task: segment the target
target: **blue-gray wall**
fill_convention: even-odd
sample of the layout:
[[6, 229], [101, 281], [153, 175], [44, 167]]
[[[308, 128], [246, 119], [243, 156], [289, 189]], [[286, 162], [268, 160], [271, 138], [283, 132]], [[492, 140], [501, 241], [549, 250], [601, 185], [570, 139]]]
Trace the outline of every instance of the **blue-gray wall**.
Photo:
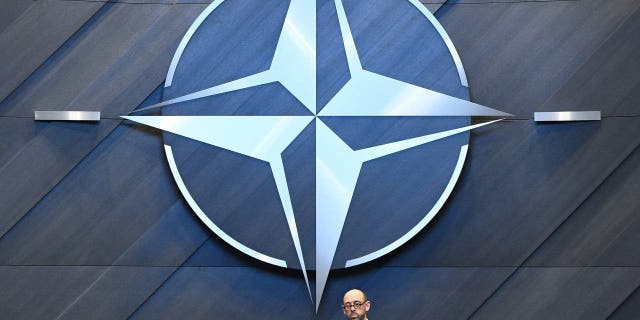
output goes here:
[[[470, 152], [461, 177], [447, 205], [424, 231], [394, 254], [364, 266], [332, 272], [317, 318], [341, 319], [340, 298], [351, 286], [364, 288], [373, 302], [370, 319], [629, 319], [640, 317], [640, 58], [640, 0], [518, 1], [461, 0], [427, 4], [447, 30], [462, 58], [469, 78], [471, 100], [515, 115], [512, 119], [471, 132]], [[163, 133], [119, 120], [119, 116], [162, 100], [164, 76], [181, 36], [206, 5], [206, 0], [67, 1], [61, 0], [5, 0], [0, 2], [0, 277], [0, 319], [254, 319], [313, 318], [315, 314], [299, 271], [274, 268], [246, 257], [208, 231], [186, 205], [173, 182], [163, 153]], [[357, 43], [370, 38], [393, 39], [387, 32], [407, 29], [394, 14], [402, 11], [384, 1], [344, 1], [351, 19], [371, 22], [354, 25]], [[602, 110], [602, 122], [536, 125], [531, 119], [534, 111]], [[33, 122], [33, 110], [102, 110], [103, 120], [94, 124]], [[234, 1], [255, 16], [276, 20], [286, 11], [286, 1]], [[391, 68], [386, 55], [373, 51], [362, 61], [404, 77], [414, 69]], [[254, 194], [268, 194], [273, 188], [268, 180], [246, 179]], [[407, 61], [434, 63], [404, 43]], [[334, 17], [332, 1], [318, 1], [320, 16]], [[341, 243], [367, 243], [366, 232], [343, 237]], [[428, 72], [410, 75], [413, 82], [430, 81]], [[279, 236], [269, 241], [289, 248], [288, 238]], [[453, 95], [445, 80], [431, 85]], [[345, 82], [344, 69], [331, 83]], [[375, 222], [364, 231], [376, 235]], [[249, 34], [269, 31], [247, 27]], [[346, 225], [364, 221], [356, 217]], [[328, 98], [334, 88], [323, 90]], [[245, 236], [263, 237], [247, 231]]]

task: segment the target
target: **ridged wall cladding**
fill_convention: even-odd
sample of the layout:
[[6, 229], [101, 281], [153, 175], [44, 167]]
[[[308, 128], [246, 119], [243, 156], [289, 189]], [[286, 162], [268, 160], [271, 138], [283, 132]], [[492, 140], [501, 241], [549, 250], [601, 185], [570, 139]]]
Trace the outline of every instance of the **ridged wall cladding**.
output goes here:
[[[369, 319], [636, 319], [640, 317], [640, 29], [640, 0], [518, 1], [490, 0], [424, 1], [447, 30], [461, 56], [469, 80], [471, 100], [515, 115], [511, 119], [471, 132], [469, 154], [455, 190], [437, 217], [414, 239], [390, 255], [360, 267], [332, 271], [317, 316], [299, 271], [271, 267], [244, 255], [215, 236], [196, 217], [177, 190], [165, 160], [162, 132], [120, 120], [119, 116], [162, 100], [164, 78], [180, 39], [209, 0], [124, 0], [120, 1], [44, 0], [0, 0], [0, 261], [0, 319], [341, 319], [340, 304], [343, 291], [357, 286], [366, 290], [372, 303]], [[533, 111], [601, 110], [603, 121], [539, 125], [532, 121]], [[33, 110], [100, 110], [104, 119], [98, 123], [34, 122]], [[394, 23], [391, 9], [377, 24], [359, 25], [362, 42], [372, 32], [403, 29]], [[337, 63], [334, 87], [319, 88], [322, 93], [334, 91], [346, 80], [343, 61]], [[267, 12], [286, 8], [278, 1], [258, 1], [255, 6]], [[333, 1], [318, 0], [319, 11], [333, 13]], [[377, 69], [374, 52], [362, 59]], [[348, 13], [356, 7], [353, 0], [345, 0]], [[411, 58], [419, 62], [426, 57], [415, 53]], [[349, 13], [364, 18], [367, 13]]]

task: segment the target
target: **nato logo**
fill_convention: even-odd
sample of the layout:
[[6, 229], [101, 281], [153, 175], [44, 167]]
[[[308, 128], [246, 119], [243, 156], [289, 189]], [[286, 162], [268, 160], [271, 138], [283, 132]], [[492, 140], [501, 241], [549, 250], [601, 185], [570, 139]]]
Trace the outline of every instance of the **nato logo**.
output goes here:
[[[167, 73], [162, 103], [135, 111], [140, 115], [124, 118], [162, 130], [168, 164], [179, 191], [200, 220], [222, 240], [251, 257], [279, 267], [300, 269], [317, 310], [331, 269], [358, 266], [388, 254], [414, 237], [433, 219], [449, 197], [459, 177], [467, 154], [469, 131], [499, 120], [471, 124], [471, 116], [503, 117], [509, 114], [468, 101], [468, 84], [460, 58], [444, 29], [418, 0], [374, 1], [341, 0], [317, 2], [312, 0], [266, 1], [216, 0], [203, 11], [180, 42]], [[315, 300], [307, 275], [315, 269]], [[378, 18], [383, 13], [397, 21]]]

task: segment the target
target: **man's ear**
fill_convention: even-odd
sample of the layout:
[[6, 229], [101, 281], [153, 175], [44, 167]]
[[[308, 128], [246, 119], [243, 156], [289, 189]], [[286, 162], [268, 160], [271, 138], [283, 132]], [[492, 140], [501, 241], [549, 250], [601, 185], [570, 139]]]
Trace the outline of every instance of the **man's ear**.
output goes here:
[[371, 301], [367, 301], [365, 304], [365, 311], [369, 311], [371, 305]]

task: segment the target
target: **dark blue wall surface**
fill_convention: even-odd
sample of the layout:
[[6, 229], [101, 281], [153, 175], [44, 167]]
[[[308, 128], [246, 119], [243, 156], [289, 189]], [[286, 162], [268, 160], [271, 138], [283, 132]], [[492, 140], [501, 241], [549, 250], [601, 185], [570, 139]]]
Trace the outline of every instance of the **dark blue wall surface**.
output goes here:
[[[162, 143], [175, 138], [119, 118], [123, 114], [180, 93], [163, 91], [164, 76], [180, 39], [209, 1], [144, 0], [122, 1], [9, 0], [0, 2], [0, 283], [0, 319], [284, 319], [341, 319], [341, 295], [353, 286], [365, 289], [373, 302], [370, 319], [635, 319], [640, 313], [640, 150], [640, 0], [508, 1], [460, 0], [426, 4], [447, 30], [463, 60], [470, 86], [468, 91], [457, 83], [455, 69], [432, 29], [422, 26], [405, 1], [344, 1], [365, 68], [512, 113], [515, 117], [469, 134], [470, 150], [460, 180], [444, 208], [418, 236], [390, 255], [363, 266], [332, 271], [317, 317], [299, 270], [276, 268], [251, 259], [223, 242], [198, 220], [177, 190], [165, 159]], [[200, 196], [214, 211], [221, 202], [227, 206], [219, 222], [247, 242], [291, 262], [297, 261], [267, 165], [190, 141], [182, 141], [182, 162]], [[342, 261], [377, 248], [433, 201], [451, 158], [424, 159], [420, 153], [407, 153], [398, 167], [395, 161], [372, 163], [356, 192], [336, 259]], [[219, 15], [208, 21], [211, 34], [196, 34], [191, 65], [185, 65], [175, 77], [185, 90], [227, 81], [246, 72], [267, 68], [287, 6], [285, 1], [228, 0], [225, 4], [238, 15]], [[184, 106], [184, 112], [200, 113], [209, 105], [223, 105], [218, 114], [302, 114], [307, 111], [276, 83], [255, 90], [208, 98]], [[326, 103], [349, 78], [339, 41], [333, 1], [318, 0], [319, 105]], [[458, 121], [357, 119], [347, 126], [336, 119], [326, 120], [354, 149], [451, 127]], [[314, 198], [307, 193], [293, 195], [307, 261], [314, 260]], [[543, 125], [532, 122], [533, 111], [602, 110], [603, 121]], [[100, 110], [104, 119], [98, 123], [33, 122], [33, 110]], [[284, 154], [292, 164], [312, 159], [311, 128], [293, 146], [304, 155]], [[313, 167], [299, 165], [289, 173], [297, 190], [312, 186]], [[420, 150], [441, 154], [466, 139], [462, 136]], [[389, 189], [409, 195], [411, 202], [385, 203]], [[198, 180], [198, 176], [235, 180], [240, 189]], [[414, 171], [405, 163], [422, 163], [424, 168]], [[410, 193], [421, 182], [432, 187]], [[229, 172], [241, 169], [242, 173], [229, 179]], [[272, 236], [260, 233], [267, 226]], [[202, 69], [202, 60], [212, 64]]]

